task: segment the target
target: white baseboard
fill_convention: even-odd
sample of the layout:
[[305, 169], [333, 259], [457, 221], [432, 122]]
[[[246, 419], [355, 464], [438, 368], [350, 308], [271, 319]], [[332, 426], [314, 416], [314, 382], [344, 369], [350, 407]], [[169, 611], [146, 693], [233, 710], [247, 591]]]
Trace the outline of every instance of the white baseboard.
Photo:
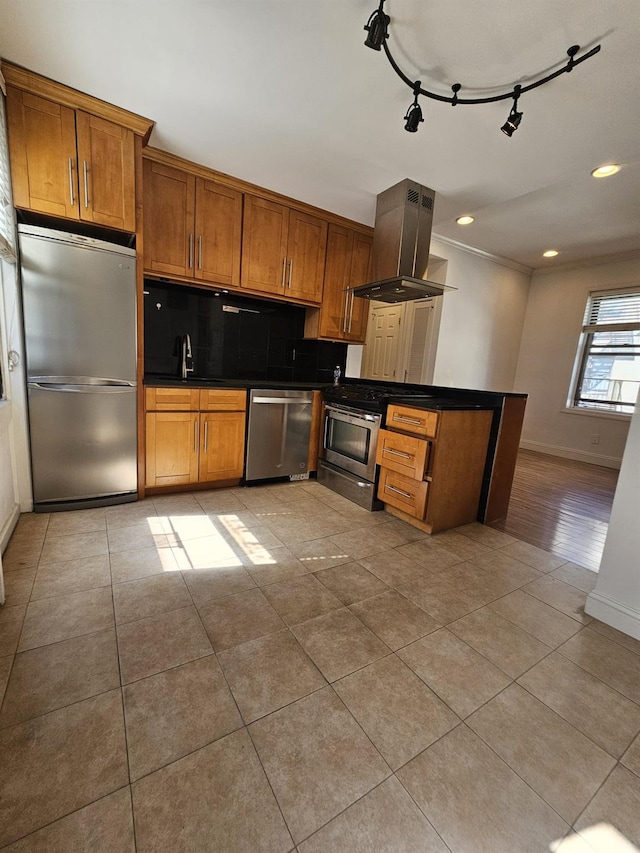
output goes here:
[[526, 440], [521, 440], [520, 445], [521, 449], [529, 450], [545, 454], [615, 469], [620, 469], [621, 465], [621, 459], [614, 457], [564, 447]]
[[594, 590], [587, 597], [585, 608], [587, 614], [636, 639], [640, 640], [640, 611], [607, 596]]
[[4, 552], [17, 523], [21, 512], [20, 505], [16, 503], [10, 513], [2, 528], [0, 528], [0, 553]]

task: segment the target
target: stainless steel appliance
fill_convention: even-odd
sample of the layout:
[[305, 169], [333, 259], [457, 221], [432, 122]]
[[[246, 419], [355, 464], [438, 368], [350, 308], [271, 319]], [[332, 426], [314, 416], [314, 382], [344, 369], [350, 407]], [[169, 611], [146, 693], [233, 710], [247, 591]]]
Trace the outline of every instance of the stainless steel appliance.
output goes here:
[[378, 435], [383, 415], [325, 402], [322, 458], [318, 464], [317, 478], [319, 482], [369, 510], [379, 509], [383, 506], [377, 499], [377, 471], [376, 458]]
[[249, 481], [304, 474], [308, 472], [308, 462], [313, 396], [313, 391], [255, 389], [250, 391], [245, 479]]
[[378, 434], [381, 422], [381, 415], [326, 403], [325, 408], [323, 451], [324, 460], [362, 479], [373, 482], [375, 478]]
[[434, 396], [420, 386], [394, 385], [372, 385], [356, 382], [325, 386], [322, 390], [325, 406], [322, 459], [318, 463], [318, 481], [369, 510], [382, 509], [382, 504], [377, 498], [377, 490], [379, 470], [376, 461], [378, 434], [389, 399], [404, 400], [430, 399]]
[[119, 503], [137, 499], [136, 334], [136, 251], [87, 237], [21, 224], [19, 238], [27, 372], [29, 420], [34, 506], [36, 510], [57, 510]]
[[441, 295], [446, 291], [457, 289], [427, 280], [435, 192], [409, 179], [405, 179], [377, 196], [371, 263], [371, 283], [358, 286], [351, 290], [354, 296], [383, 302], [394, 303]]

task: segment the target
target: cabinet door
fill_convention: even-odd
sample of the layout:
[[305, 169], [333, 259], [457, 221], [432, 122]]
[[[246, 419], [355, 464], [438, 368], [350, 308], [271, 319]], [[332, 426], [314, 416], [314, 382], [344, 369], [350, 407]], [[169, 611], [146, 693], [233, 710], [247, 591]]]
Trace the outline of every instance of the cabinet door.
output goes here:
[[285, 266], [286, 256], [289, 210], [284, 206], [255, 196], [245, 195], [243, 223], [241, 286], [268, 293], [284, 294], [284, 287], [287, 270]]
[[198, 412], [151, 412], [146, 414], [146, 485], [150, 487], [168, 485], [190, 484], [198, 481], [199, 417]]
[[196, 212], [195, 223], [196, 245], [195, 278], [210, 281], [224, 285], [239, 286], [242, 231], [242, 212], [243, 196], [241, 192], [212, 181], [196, 178]]
[[[369, 269], [372, 240], [369, 236], [354, 232], [353, 239], [353, 245], [348, 285], [351, 288], [367, 283], [369, 279]], [[354, 297], [352, 293], [349, 293], [349, 313], [347, 323], [348, 339], [353, 342], [365, 342], [369, 307], [369, 300]]]
[[144, 223], [144, 268], [151, 272], [160, 272], [183, 276], [192, 276], [195, 250], [194, 216], [195, 196], [195, 177], [184, 171], [145, 159], [143, 175]]
[[313, 216], [290, 209], [288, 235], [286, 285], [285, 293], [289, 296], [318, 303], [322, 302], [322, 297], [328, 226], [327, 222]]
[[201, 413], [200, 418], [201, 444], [199, 478], [201, 482], [217, 481], [242, 478], [244, 459], [245, 412], [228, 413]]
[[132, 232], [136, 231], [135, 172], [134, 131], [79, 110], [75, 112], [78, 150], [78, 166], [80, 189], [80, 218], [87, 221]]
[[320, 315], [319, 336], [336, 339], [343, 339], [346, 332], [346, 321], [347, 295], [346, 288], [350, 279], [351, 262], [353, 243], [353, 232], [346, 228], [338, 225], [330, 224], [328, 230], [323, 299]]
[[75, 121], [74, 110], [9, 86], [7, 90], [7, 107], [8, 135], [14, 202], [16, 206], [47, 214], [79, 219]]

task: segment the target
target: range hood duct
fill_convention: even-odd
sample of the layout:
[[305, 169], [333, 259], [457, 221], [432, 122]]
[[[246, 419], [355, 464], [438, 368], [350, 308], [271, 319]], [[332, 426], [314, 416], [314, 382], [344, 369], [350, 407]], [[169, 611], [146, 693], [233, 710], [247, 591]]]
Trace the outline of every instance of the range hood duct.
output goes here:
[[352, 292], [357, 297], [392, 303], [410, 301], [422, 298], [442, 295], [445, 291], [457, 289], [427, 280], [435, 192], [409, 179], [406, 179], [378, 195], [377, 200], [372, 252], [371, 271], [372, 283], [355, 287]]

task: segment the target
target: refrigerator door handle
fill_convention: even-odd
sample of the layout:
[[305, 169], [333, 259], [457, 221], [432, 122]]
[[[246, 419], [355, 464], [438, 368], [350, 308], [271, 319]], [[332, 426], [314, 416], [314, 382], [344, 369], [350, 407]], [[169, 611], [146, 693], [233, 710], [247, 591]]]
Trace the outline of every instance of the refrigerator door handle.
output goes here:
[[27, 387], [32, 390], [38, 390], [58, 392], [88, 393], [95, 393], [98, 389], [100, 393], [128, 393], [134, 390], [134, 386], [127, 384], [115, 384], [111, 385], [97, 384], [88, 385], [83, 383], [78, 385], [72, 384], [50, 383], [27, 382]]
[[76, 375], [30, 375], [27, 379], [27, 383], [34, 383], [47, 386], [56, 385], [102, 386], [113, 386], [136, 387], [137, 383], [130, 380], [114, 379], [106, 377], [95, 377]]

